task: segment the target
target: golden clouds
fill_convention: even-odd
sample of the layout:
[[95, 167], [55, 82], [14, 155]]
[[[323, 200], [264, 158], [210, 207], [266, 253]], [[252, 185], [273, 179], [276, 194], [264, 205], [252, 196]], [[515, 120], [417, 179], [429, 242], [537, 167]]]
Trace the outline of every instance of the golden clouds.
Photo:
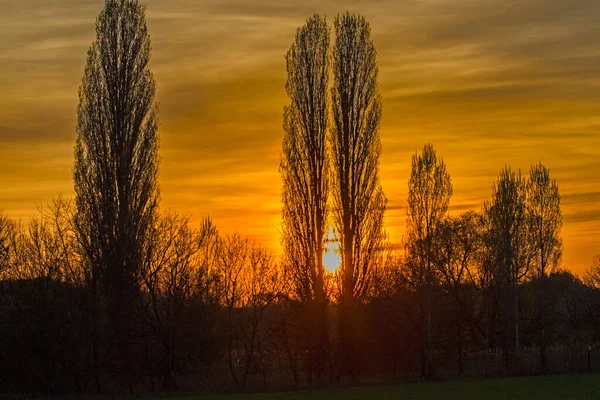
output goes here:
[[[381, 178], [390, 205], [385, 219], [393, 242], [401, 241], [411, 154], [430, 141], [446, 161], [455, 189], [451, 204], [452, 213], [481, 206], [504, 163], [527, 171], [532, 163], [543, 162], [557, 179], [563, 198], [564, 265], [581, 272], [600, 249], [600, 89], [600, 49], [596, 44], [600, 29], [595, 20], [600, 11], [600, 4], [594, 1], [543, 1], [497, 2], [434, 0], [424, 1], [244, 1], [148, 0], [147, 17], [153, 45], [152, 66], [157, 82], [161, 124], [161, 190], [164, 207], [201, 216], [210, 214], [222, 231], [240, 230], [277, 249], [281, 183], [278, 175], [285, 76], [284, 55], [299, 25], [314, 11], [332, 16], [346, 10], [363, 13], [371, 23], [378, 54], [383, 101]], [[0, 1], [0, 208], [23, 218], [35, 212], [36, 204], [48, 201], [60, 192], [70, 194], [77, 95], [87, 50], [94, 37], [94, 21], [104, 1], [55, 0], [51, 2], [32, 0], [16, 2]]]

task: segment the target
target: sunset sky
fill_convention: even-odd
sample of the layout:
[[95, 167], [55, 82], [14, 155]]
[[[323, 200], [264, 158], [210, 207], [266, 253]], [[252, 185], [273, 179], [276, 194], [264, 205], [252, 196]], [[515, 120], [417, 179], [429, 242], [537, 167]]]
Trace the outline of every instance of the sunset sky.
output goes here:
[[[162, 206], [199, 218], [210, 214], [222, 233], [239, 231], [279, 252], [281, 180], [278, 173], [286, 76], [284, 56], [299, 26], [314, 12], [327, 15], [328, 21], [344, 10], [363, 14], [371, 24], [380, 70], [380, 88], [383, 98], [381, 178], [383, 188], [389, 200], [385, 223], [392, 243], [402, 242], [411, 155], [430, 141], [447, 163], [454, 187], [451, 213], [481, 208], [499, 172], [506, 163], [527, 173], [531, 164], [542, 161], [557, 180], [562, 195], [564, 266], [581, 274], [600, 250], [600, 4], [595, 0], [476, 1], [434, 0], [338, 1], [147, 0], [147, 19], [153, 45], [151, 66], [158, 86], [162, 164], [160, 178]], [[43, 204], [59, 194], [72, 196], [72, 171], [78, 87], [81, 81], [87, 50], [95, 36], [95, 20], [104, 0], [0, 0], [0, 209], [25, 221]]]

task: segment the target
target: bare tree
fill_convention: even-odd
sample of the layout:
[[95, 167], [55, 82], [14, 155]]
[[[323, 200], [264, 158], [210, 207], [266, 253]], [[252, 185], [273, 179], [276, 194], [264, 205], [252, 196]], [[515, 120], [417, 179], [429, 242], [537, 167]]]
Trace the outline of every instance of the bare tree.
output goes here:
[[400, 269], [405, 263], [403, 258], [400, 253], [400, 248], [388, 242], [382, 246], [382, 250], [373, 268], [371, 286], [370, 290], [368, 294], [370, 300], [378, 299], [379, 297], [387, 295], [395, 290], [398, 280], [399, 280], [398, 275]]
[[[0, 235], [6, 234], [9, 263], [3, 287], [9, 288], [9, 293], [1, 297], [7, 304], [0, 303], [0, 310], [6, 313], [13, 334], [18, 334], [19, 338], [11, 351], [18, 356], [31, 371], [43, 368], [43, 373], [34, 373], [30, 376], [12, 377], [37, 390], [49, 391], [81, 379], [79, 354], [84, 338], [79, 323], [82, 319], [84, 310], [80, 305], [80, 275], [76, 273], [73, 247], [76, 240], [70, 229], [72, 216], [69, 203], [60, 198], [45, 207], [40, 207], [40, 217], [32, 218], [28, 225], [23, 228], [12, 222], [7, 230], [0, 228]], [[70, 385], [71, 390], [76, 388]]]
[[529, 215], [531, 227], [531, 236], [536, 257], [532, 259], [532, 267], [541, 278], [553, 271], [547, 268], [554, 268], [559, 264], [562, 254], [562, 240], [560, 234], [562, 226], [562, 216], [560, 206], [560, 196], [556, 179], [551, 179], [549, 170], [540, 163], [531, 167], [529, 178], [527, 182], [527, 211]]
[[345, 367], [355, 374], [357, 366], [353, 351], [352, 337], [354, 329], [350, 321], [353, 306], [368, 293], [369, 280], [375, 255], [380, 250], [385, 235], [382, 227], [386, 201], [379, 179], [379, 159], [381, 152], [379, 125], [382, 113], [381, 97], [378, 88], [378, 71], [375, 48], [371, 36], [370, 26], [364, 17], [347, 13], [336, 18], [334, 23], [336, 38], [333, 48], [332, 64], [334, 81], [332, 89], [332, 101], [333, 117], [332, 140], [334, 228], [339, 241], [342, 261], [341, 281], [342, 304], [341, 327], [343, 353], [346, 358]]
[[10, 273], [11, 267], [15, 265], [16, 241], [20, 227], [16, 222], [6, 215], [0, 213], [0, 280], [1, 280]]
[[88, 272], [89, 283], [92, 293], [92, 317], [94, 344], [92, 365], [95, 370], [98, 365], [98, 347], [99, 295], [106, 297], [108, 304], [108, 333], [115, 347], [116, 361], [126, 373], [118, 374], [128, 385], [132, 384], [132, 311], [139, 286], [139, 275], [141, 262], [158, 203], [157, 179], [159, 160], [158, 154], [157, 109], [154, 102], [155, 82], [148, 66], [151, 48], [145, 20], [145, 8], [136, 0], [107, 0], [96, 22], [96, 39], [89, 50], [83, 79], [79, 92], [77, 139], [75, 150], [74, 177], [77, 211], [75, 224]]
[[600, 254], [593, 257], [592, 262], [585, 275], [585, 283], [589, 286], [600, 290]]
[[457, 217], [449, 217], [442, 221], [441, 231], [442, 241], [441, 256], [438, 265], [442, 276], [446, 283], [455, 290], [459, 290], [463, 283], [468, 272], [469, 266], [474, 265], [480, 248], [481, 237], [478, 225], [480, 215], [472, 210]]
[[442, 223], [440, 230], [440, 253], [438, 267], [446, 288], [454, 302], [453, 318], [455, 327], [456, 351], [458, 362], [459, 375], [462, 375], [464, 367], [463, 351], [465, 342], [464, 333], [469, 326], [473, 315], [473, 299], [471, 287], [467, 285], [469, 269], [473, 269], [477, 263], [479, 254], [481, 250], [481, 232], [479, 224], [480, 215], [472, 210], [457, 217], [448, 217]]
[[237, 310], [241, 307], [241, 303], [243, 294], [241, 289], [243, 277], [243, 272], [249, 251], [249, 241], [236, 234], [220, 239], [217, 267], [219, 279], [220, 295], [223, 305], [227, 311], [227, 325], [228, 329], [227, 348], [227, 355], [230, 373], [235, 384], [238, 388], [243, 386], [243, 383], [238, 376], [237, 361], [236, 355], [241, 351], [237, 345], [239, 335], [237, 321]]
[[541, 338], [539, 343], [541, 366], [544, 372], [547, 365], [546, 347], [547, 343], [546, 310], [547, 306], [545, 297], [547, 281], [547, 275], [552, 272], [549, 268], [554, 268], [559, 264], [562, 253], [562, 240], [560, 234], [562, 223], [562, 216], [560, 206], [560, 196], [556, 180], [550, 178], [550, 171], [540, 163], [531, 167], [529, 179], [527, 183], [527, 208], [530, 224], [531, 244], [535, 254], [532, 260], [532, 268], [536, 272], [539, 283], [537, 300], [540, 323]]
[[583, 296], [574, 296], [575, 298], [571, 302], [576, 309], [580, 309], [585, 317], [586, 322], [595, 328], [595, 338], [600, 331], [600, 254], [594, 256], [590, 265], [586, 271], [583, 279], [588, 288], [588, 289]]
[[72, 211], [71, 203], [59, 197], [46, 206], [39, 208], [40, 217], [32, 218], [26, 228], [21, 231], [15, 223], [9, 228], [12, 232], [9, 243], [16, 255], [13, 261], [13, 267], [9, 273], [10, 278], [17, 280], [39, 280], [47, 283], [56, 282], [68, 283], [75, 285], [79, 284], [82, 276], [77, 268], [78, 261], [75, 257], [75, 244], [76, 240], [72, 228]]
[[326, 313], [327, 301], [324, 289], [324, 276], [323, 255], [327, 230], [328, 211], [327, 202], [329, 188], [326, 138], [328, 117], [327, 89], [329, 74], [329, 28], [325, 19], [315, 14], [297, 31], [295, 40], [286, 55], [288, 79], [285, 87], [291, 103], [284, 110], [284, 138], [280, 170], [283, 182], [283, 227], [284, 267], [289, 270], [296, 296], [307, 309], [306, 331], [310, 377], [314, 369], [318, 380], [325, 367], [328, 342]]
[[[195, 353], [193, 347], [194, 324], [202, 317], [200, 306], [212, 303], [210, 286], [213, 280], [210, 272], [215, 247], [218, 239], [218, 233], [210, 219], [203, 220], [199, 231], [190, 228], [188, 219], [173, 213], [167, 213], [159, 217], [153, 233], [149, 257], [141, 276], [143, 283], [143, 319], [159, 342], [162, 352], [159, 368], [163, 379], [163, 388], [168, 391], [177, 388], [177, 373], [183, 370], [186, 362]], [[155, 376], [152, 369], [150, 375]]]
[[405, 247], [406, 263], [412, 284], [420, 299], [420, 308], [423, 332], [422, 374], [429, 376], [433, 374], [432, 347], [432, 305], [433, 287], [439, 282], [438, 257], [437, 251], [439, 247], [442, 223], [447, 213], [449, 202], [453, 192], [450, 176], [442, 158], [438, 158], [432, 144], [426, 144], [423, 149], [421, 154], [414, 154], [412, 161], [412, 168], [409, 180], [409, 188], [407, 214], [407, 226]]
[[486, 351], [484, 375], [487, 376], [489, 372], [489, 351], [495, 347], [495, 327], [497, 319], [498, 307], [498, 295], [500, 280], [501, 280], [500, 271], [496, 263], [495, 249], [497, 244], [494, 241], [492, 233], [490, 216], [486, 213], [484, 208], [483, 212], [477, 214], [474, 222], [477, 233], [475, 237], [479, 238], [479, 242], [474, 255], [474, 262], [467, 264], [466, 273], [468, 278], [467, 282], [476, 290], [480, 297], [479, 307], [473, 311], [474, 315], [472, 322], [474, 327], [480, 334], [483, 339], [483, 346]]
[[299, 386], [300, 380], [300, 370], [301, 358], [305, 355], [306, 351], [305, 337], [307, 333], [304, 318], [302, 318], [302, 309], [297, 301], [294, 301], [290, 295], [290, 279], [285, 276], [286, 270], [282, 270], [282, 292], [279, 299], [274, 304], [275, 314], [273, 342], [275, 350], [282, 365], [291, 372], [295, 388]]
[[[501, 172], [497, 182], [493, 185], [492, 201], [484, 206], [486, 212], [490, 221], [491, 239], [494, 245], [493, 250], [494, 263], [499, 267], [500, 280], [504, 298], [505, 356], [506, 365], [518, 366], [520, 345], [519, 320], [519, 284], [528, 273], [531, 259], [531, 247], [528, 240], [529, 232], [528, 216], [526, 206], [526, 182], [522, 179], [520, 171], [516, 173], [506, 166]], [[511, 325], [515, 328], [510, 330]]]
[[273, 333], [270, 325], [266, 323], [266, 315], [268, 310], [280, 296], [282, 291], [282, 280], [278, 269], [271, 255], [263, 248], [255, 245], [237, 233], [221, 239], [217, 264], [217, 270], [221, 287], [222, 301], [227, 313], [228, 337], [228, 344], [227, 348], [229, 367], [232, 379], [238, 388], [246, 388], [249, 374], [252, 370], [261, 372], [266, 385], [266, 366], [263, 356], [266, 343]]

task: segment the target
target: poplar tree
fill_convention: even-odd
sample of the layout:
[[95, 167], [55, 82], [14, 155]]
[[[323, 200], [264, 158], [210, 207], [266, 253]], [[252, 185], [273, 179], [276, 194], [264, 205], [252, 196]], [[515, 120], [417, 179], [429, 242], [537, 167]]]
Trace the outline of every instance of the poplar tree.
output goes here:
[[[97, 377], [101, 355], [111, 356], [112, 365], [123, 371], [118, 377], [128, 384], [132, 385], [134, 364], [132, 352], [135, 343], [132, 334], [134, 306], [139, 288], [138, 277], [159, 201], [157, 181], [159, 162], [158, 118], [155, 97], [156, 86], [149, 66], [151, 47], [145, 19], [145, 7], [136, 0], [107, 0], [96, 22], [96, 38], [88, 52], [86, 66], [79, 93], [79, 99], [74, 169], [74, 182], [77, 208], [75, 224], [86, 270], [87, 282], [91, 290], [92, 355], [90, 364]], [[103, 351], [99, 345], [101, 339], [105, 344]]]
[[449, 204], [453, 191], [451, 180], [442, 157], [437, 157], [436, 151], [431, 144], [426, 144], [420, 154], [416, 153], [412, 159], [412, 166], [408, 186], [407, 228], [405, 250], [408, 275], [419, 300], [419, 306], [423, 341], [422, 346], [422, 375], [430, 377], [433, 373], [433, 362], [432, 358], [433, 350], [432, 315], [433, 289], [440, 279], [440, 272], [443, 268], [439, 261], [439, 250], [443, 247], [441, 241], [443, 234], [443, 222], [447, 215]]
[[284, 137], [280, 169], [283, 182], [283, 194], [282, 199], [284, 266], [292, 281], [294, 293], [306, 308], [305, 334], [308, 344], [309, 370], [317, 374], [317, 380], [324, 369], [327, 342], [326, 299], [324, 284], [324, 274], [323, 255], [327, 231], [328, 213], [329, 176], [327, 143], [328, 115], [328, 101], [327, 92], [330, 69], [329, 56], [329, 28], [325, 19], [315, 14], [297, 31], [295, 40], [286, 55], [287, 75], [286, 89], [290, 102], [284, 109]]
[[547, 366], [547, 357], [546, 353], [547, 343], [547, 324], [546, 317], [547, 302], [546, 298], [549, 270], [559, 264], [562, 254], [562, 240], [560, 235], [562, 226], [562, 216], [560, 206], [560, 196], [556, 179], [551, 179], [549, 169], [540, 163], [531, 167], [527, 187], [527, 209], [530, 223], [531, 243], [533, 249], [532, 266], [538, 280], [537, 303], [540, 322], [540, 337], [539, 342], [541, 366], [544, 372]]
[[336, 36], [332, 54], [333, 86], [331, 90], [333, 115], [332, 138], [332, 167], [333, 215], [334, 227], [340, 247], [342, 261], [341, 276], [341, 325], [340, 329], [345, 365], [354, 375], [357, 371], [356, 356], [354, 346], [355, 327], [352, 321], [355, 305], [364, 300], [368, 292], [371, 275], [384, 238], [383, 217], [387, 200], [381, 187], [379, 175], [379, 160], [381, 153], [379, 129], [382, 112], [381, 97], [378, 86], [378, 70], [375, 47], [372, 40], [370, 26], [363, 16], [346, 13], [337, 17], [334, 23]]

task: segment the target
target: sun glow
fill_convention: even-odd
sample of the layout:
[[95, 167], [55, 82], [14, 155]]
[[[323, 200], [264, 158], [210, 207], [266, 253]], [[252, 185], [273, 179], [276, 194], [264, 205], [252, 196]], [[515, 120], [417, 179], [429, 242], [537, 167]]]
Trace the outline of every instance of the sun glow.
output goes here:
[[341, 264], [341, 257], [339, 253], [339, 242], [335, 238], [332, 227], [330, 227], [326, 244], [326, 248], [323, 254], [323, 262], [324, 266], [328, 271], [332, 272], [339, 268]]

